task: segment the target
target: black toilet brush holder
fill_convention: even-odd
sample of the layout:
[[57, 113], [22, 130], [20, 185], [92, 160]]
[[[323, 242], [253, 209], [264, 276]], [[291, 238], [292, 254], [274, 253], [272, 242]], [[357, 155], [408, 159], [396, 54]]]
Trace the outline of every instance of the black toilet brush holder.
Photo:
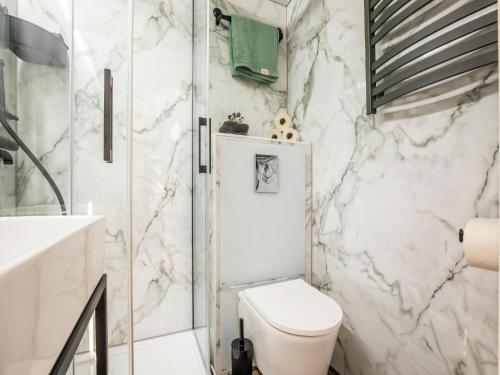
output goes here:
[[232, 341], [231, 345], [232, 359], [232, 375], [252, 375], [253, 357], [253, 343], [248, 339], [244, 338], [244, 323], [243, 319], [240, 319], [240, 337]]

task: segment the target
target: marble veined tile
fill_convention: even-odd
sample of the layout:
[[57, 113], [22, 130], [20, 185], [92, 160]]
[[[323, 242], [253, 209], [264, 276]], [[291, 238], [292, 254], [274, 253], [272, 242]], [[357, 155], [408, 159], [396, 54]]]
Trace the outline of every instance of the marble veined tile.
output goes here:
[[179, 0], [168, 2], [156, 1], [136, 1], [135, 8], [134, 70], [134, 229], [133, 236], [134, 278], [133, 282], [135, 338], [139, 340], [150, 337], [186, 330], [192, 327], [191, 205], [192, 81], [191, 57], [192, 53], [192, 3]]

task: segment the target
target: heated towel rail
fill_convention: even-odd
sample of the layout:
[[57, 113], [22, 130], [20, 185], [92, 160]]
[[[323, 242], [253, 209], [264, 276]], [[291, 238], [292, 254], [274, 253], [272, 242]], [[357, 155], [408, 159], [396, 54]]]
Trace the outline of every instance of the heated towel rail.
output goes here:
[[365, 0], [366, 83], [367, 113], [374, 114], [378, 108], [394, 100], [436, 83], [482, 67], [497, 62], [497, 19], [496, 0], [474, 0], [453, 10], [444, 10], [428, 24], [411, 32], [407, 37], [380, 53], [382, 41], [401, 25], [411, 21], [411, 16], [438, 2], [431, 0]]

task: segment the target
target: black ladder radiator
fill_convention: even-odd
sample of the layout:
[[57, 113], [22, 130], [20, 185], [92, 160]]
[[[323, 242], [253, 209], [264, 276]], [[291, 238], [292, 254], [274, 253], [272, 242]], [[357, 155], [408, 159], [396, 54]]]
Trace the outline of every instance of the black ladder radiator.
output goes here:
[[[438, 10], [441, 0], [365, 0], [366, 87], [367, 101], [367, 114], [374, 114], [378, 108], [399, 98], [426, 87], [496, 62], [498, 58], [497, 49], [497, 0], [473, 0], [458, 7], [447, 9], [443, 6]], [[431, 18], [431, 22], [413, 30], [411, 28], [420, 15], [430, 10], [436, 13], [436, 8], [439, 12]], [[405, 28], [404, 38], [391, 46], [384, 48], [384, 44], [401, 25]]]

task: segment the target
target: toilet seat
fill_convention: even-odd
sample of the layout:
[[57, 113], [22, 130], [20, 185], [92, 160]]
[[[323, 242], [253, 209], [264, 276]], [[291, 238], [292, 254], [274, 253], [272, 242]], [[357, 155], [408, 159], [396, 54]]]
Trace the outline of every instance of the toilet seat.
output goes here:
[[272, 326], [284, 332], [300, 336], [320, 336], [328, 334], [338, 329], [342, 322], [343, 316], [342, 309], [334, 300], [312, 287], [301, 279], [297, 279], [245, 290], [242, 292], [253, 308]]

